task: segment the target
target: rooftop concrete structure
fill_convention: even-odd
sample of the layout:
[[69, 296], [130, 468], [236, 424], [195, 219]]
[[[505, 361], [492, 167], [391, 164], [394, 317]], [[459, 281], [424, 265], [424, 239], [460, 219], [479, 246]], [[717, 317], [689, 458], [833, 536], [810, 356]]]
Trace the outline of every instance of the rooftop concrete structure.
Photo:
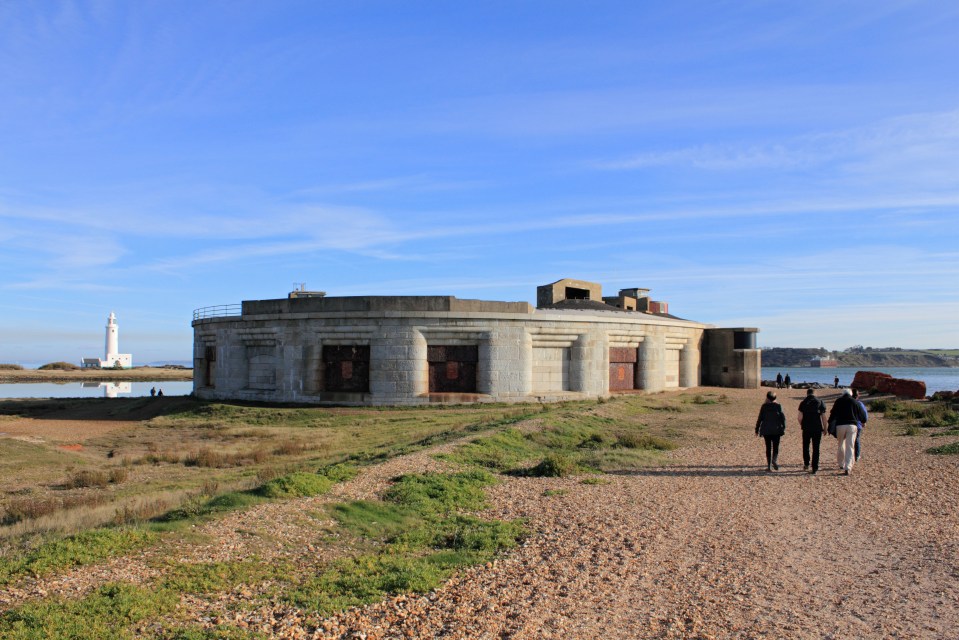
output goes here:
[[759, 351], [755, 348], [754, 329], [716, 329], [707, 325], [666, 315], [619, 308], [603, 302], [600, 284], [567, 279], [537, 288], [538, 309], [525, 302], [465, 300], [450, 296], [287, 297], [198, 310], [194, 314], [194, 391], [201, 398], [354, 405], [406, 405], [436, 402], [539, 402], [606, 397], [617, 392], [656, 392], [666, 389], [706, 384], [759, 387]]

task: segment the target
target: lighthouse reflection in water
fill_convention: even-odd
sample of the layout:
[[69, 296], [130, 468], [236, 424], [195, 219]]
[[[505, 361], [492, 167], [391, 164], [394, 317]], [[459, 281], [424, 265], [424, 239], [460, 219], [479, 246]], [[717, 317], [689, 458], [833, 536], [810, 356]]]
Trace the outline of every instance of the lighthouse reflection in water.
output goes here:
[[103, 389], [103, 397], [110, 398], [115, 398], [122, 394], [130, 394], [132, 391], [132, 382], [81, 382], [83, 388], [96, 388], [98, 387]]

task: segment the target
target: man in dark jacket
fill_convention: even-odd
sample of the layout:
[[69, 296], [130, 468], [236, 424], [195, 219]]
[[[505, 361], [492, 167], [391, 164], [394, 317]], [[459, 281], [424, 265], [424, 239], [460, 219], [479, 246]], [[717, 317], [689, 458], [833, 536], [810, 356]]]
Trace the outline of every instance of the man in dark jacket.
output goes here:
[[836, 436], [839, 441], [837, 452], [837, 463], [842, 469], [844, 475], [849, 475], [854, 465], [854, 447], [860, 424], [867, 419], [860, 403], [853, 399], [851, 389], [843, 389], [843, 394], [835, 401], [830, 412], [829, 421], [836, 424]]
[[[812, 466], [811, 474], [815, 475], [818, 470], [819, 464], [821, 437], [826, 430], [825, 417], [826, 408], [822, 400], [815, 396], [814, 389], [808, 388], [807, 395], [799, 405], [799, 420], [802, 430], [803, 456], [804, 470], [809, 470], [810, 462]], [[810, 457], [810, 444], [813, 452]]]
[[780, 439], [785, 431], [786, 422], [784, 413], [780, 404], [776, 402], [776, 392], [768, 391], [766, 401], [762, 406], [757, 420], [755, 432], [759, 436], [763, 436], [765, 440], [767, 467], [767, 471], [778, 470], [778, 455]]

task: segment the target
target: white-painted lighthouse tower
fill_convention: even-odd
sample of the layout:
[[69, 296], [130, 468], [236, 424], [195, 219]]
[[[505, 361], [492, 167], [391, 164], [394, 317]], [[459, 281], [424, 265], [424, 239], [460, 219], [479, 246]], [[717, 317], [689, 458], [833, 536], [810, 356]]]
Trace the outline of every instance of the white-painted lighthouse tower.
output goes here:
[[132, 368], [132, 354], [125, 354], [119, 353], [118, 338], [118, 326], [115, 313], [111, 312], [107, 321], [105, 335], [105, 353], [103, 359], [97, 358], [82, 358], [82, 366], [85, 368]]
[[116, 322], [116, 318], [115, 313], [111, 311], [106, 327], [105, 342], [105, 355], [104, 360], [111, 362], [111, 355], [115, 355], [119, 353], [118, 342], [118, 326]]

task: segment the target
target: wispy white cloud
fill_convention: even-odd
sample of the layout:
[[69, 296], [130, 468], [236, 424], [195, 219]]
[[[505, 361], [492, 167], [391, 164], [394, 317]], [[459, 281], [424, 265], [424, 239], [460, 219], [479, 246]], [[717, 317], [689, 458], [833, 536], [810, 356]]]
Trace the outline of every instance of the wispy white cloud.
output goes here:
[[455, 191], [488, 187], [491, 183], [487, 180], [448, 180], [438, 179], [425, 174], [419, 175], [392, 177], [361, 181], [336, 184], [319, 185], [298, 190], [291, 194], [292, 197], [304, 197], [313, 198], [335, 194], [365, 193], [374, 192], [406, 192], [417, 193]]
[[887, 184], [876, 184], [876, 180], [889, 179], [895, 184], [908, 184], [913, 186], [958, 188], [959, 178], [951, 168], [959, 165], [959, 110], [935, 113], [919, 113], [887, 119], [868, 126], [794, 137], [765, 143], [723, 144], [706, 144], [677, 149], [641, 152], [624, 158], [592, 162], [593, 168], [609, 170], [635, 170], [659, 167], [683, 167], [710, 171], [785, 170], [831, 167], [837, 172], [832, 178], [886, 188]]

